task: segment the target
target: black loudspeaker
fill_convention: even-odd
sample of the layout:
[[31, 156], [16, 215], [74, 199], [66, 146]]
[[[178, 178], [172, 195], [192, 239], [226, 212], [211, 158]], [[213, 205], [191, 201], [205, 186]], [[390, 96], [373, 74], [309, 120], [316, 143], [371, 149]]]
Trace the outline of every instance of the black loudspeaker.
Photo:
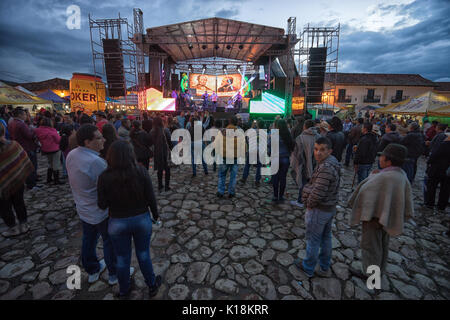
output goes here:
[[319, 48], [309, 48], [309, 57], [307, 77], [307, 86], [308, 90], [306, 99], [307, 103], [321, 103], [322, 97], [322, 93], [324, 89], [324, 82], [326, 65], [327, 51], [327, 47], [323, 47]]
[[171, 77], [172, 86], [171, 88], [172, 90], [176, 90], [180, 88], [179, 85], [180, 87], [179, 75], [177, 74], [172, 74]]
[[103, 45], [105, 65], [106, 76], [108, 87], [109, 96], [117, 97], [118, 96], [124, 96], [126, 93], [124, 82], [124, 69], [123, 56], [121, 51], [121, 47], [119, 39], [102, 39]]
[[220, 106], [216, 107], [216, 112], [220, 112], [224, 113], [225, 111], [225, 107], [218, 107]]

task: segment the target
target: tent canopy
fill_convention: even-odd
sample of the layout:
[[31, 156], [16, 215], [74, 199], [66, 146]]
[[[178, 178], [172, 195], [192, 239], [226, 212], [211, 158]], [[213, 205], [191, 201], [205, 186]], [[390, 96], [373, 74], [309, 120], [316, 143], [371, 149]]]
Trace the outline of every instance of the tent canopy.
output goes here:
[[56, 94], [52, 91], [51, 90], [47, 90], [47, 91], [38, 95], [38, 97], [44, 99], [52, 101], [54, 103], [64, 103], [67, 101], [61, 98]]
[[9, 86], [4, 83], [0, 81], [0, 104], [9, 105], [27, 105], [52, 104], [52, 102], [41, 98], [30, 95], [24, 92], [13, 87]]
[[366, 106], [360, 109], [360, 111], [363, 111], [376, 110], [382, 107], [378, 106], [375, 106], [369, 105], [367, 106]]
[[376, 110], [377, 113], [384, 113], [404, 115], [421, 116], [429, 115], [440, 116], [450, 116], [450, 98], [435, 93], [430, 91], [415, 97], [396, 103], [390, 105]]

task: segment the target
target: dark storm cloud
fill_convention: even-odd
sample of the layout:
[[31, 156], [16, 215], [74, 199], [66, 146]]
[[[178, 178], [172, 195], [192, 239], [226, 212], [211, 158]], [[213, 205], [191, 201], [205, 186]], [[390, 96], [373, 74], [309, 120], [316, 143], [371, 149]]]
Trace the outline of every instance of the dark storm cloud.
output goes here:
[[[450, 4], [446, 1], [432, 0], [424, 1], [420, 0], [407, 5], [397, 5], [381, 6], [377, 8], [383, 13], [387, 13], [393, 10], [403, 13], [408, 13], [410, 17], [420, 19], [427, 18], [415, 25], [392, 31], [374, 32], [366, 32], [356, 31], [352, 25], [348, 24], [342, 25], [342, 32], [340, 46], [340, 65], [345, 66], [339, 70], [345, 72], [392, 73], [417, 73], [431, 80], [448, 77], [450, 73]], [[397, 23], [397, 25], [407, 25], [406, 16], [405, 19]]]
[[[116, 18], [119, 13], [133, 23], [132, 8], [137, 6], [143, 10], [145, 28], [216, 16], [227, 18], [234, 18], [242, 11], [245, 1], [235, 0], [214, 1], [210, 0], [187, 0], [183, 2], [176, 0], [158, 0], [139, 3], [114, 0], [106, 2], [97, 2], [89, 0], [43, 0], [37, 1], [8, 0], [0, 2], [0, 79], [8, 79], [10, 74], [16, 74], [18, 78], [34, 81], [38, 81], [56, 77], [70, 78], [72, 72], [92, 72], [92, 56], [90, 44], [88, 13], [92, 13], [93, 18]], [[445, 0], [418, 0], [407, 5], [379, 5], [372, 13], [394, 13], [405, 18], [394, 25], [398, 30], [382, 30], [378, 32], [359, 31], [351, 22], [342, 24], [339, 59], [341, 72], [414, 73], [418, 73], [432, 80], [450, 76], [450, 3]], [[81, 30], [66, 29], [66, 8], [73, 4], [79, 5], [81, 10]], [[418, 24], [408, 27], [408, 16], [420, 20]], [[339, 20], [334, 20], [320, 25], [336, 25]], [[260, 20], [261, 25], [268, 23]]]

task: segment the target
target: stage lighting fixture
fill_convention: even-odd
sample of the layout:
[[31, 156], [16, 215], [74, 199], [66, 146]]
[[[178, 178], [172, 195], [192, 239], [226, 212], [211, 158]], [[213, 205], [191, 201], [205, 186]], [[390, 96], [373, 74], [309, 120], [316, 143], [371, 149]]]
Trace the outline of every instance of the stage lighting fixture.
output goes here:
[[241, 70], [240, 66], [237, 66], [237, 71], [240, 72]]
[[202, 49], [205, 50], [207, 49], [207, 45], [202, 45]]
[[192, 71], [192, 65], [188, 65], [188, 69], [191, 73]]
[[205, 72], [207, 67], [206, 66], [204, 63], [202, 70], [203, 74]]
[[229, 51], [231, 49], [231, 45], [228, 44], [226, 47]]
[[219, 45], [215, 45], [215, 49], [218, 50], [219, 49]]
[[191, 51], [193, 48], [193, 46], [190, 42], [188, 46]]
[[223, 70], [225, 73], [226, 69], [226, 65], [223, 65]]
[[243, 45], [241, 45], [243, 44], [239, 45], [239, 49], [242, 50], [243, 49]]

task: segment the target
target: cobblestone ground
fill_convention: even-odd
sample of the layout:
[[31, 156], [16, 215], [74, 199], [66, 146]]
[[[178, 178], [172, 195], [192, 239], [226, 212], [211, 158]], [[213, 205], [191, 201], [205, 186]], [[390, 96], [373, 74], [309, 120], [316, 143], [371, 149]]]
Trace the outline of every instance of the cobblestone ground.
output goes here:
[[[376, 295], [359, 279], [351, 276], [348, 271], [350, 265], [359, 267], [361, 255], [359, 248], [360, 228], [350, 228], [347, 223], [349, 212], [345, 204], [351, 193], [353, 171], [344, 167], [338, 210], [333, 227], [332, 277], [306, 279], [293, 264], [294, 258], [305, 256], [305, 236], [304, 211], [291, 206], [287, 202], [276, 206], [268, 202], [273, 188], [265, 182], [257, 189], [253, 186], [254, 168], [245, 187], [237, 186], [236, 198], [218, 200], [216, 196], [217, 174], [210, 169], [210, 174], [205, 176], [200, 167], [196, 178], [192, 178], [191, 168], [187, 166], [173, 168], [171, 190], [157, 196], [163, 225], [153, 229], [151, 251], [155, 272], [163, 276], [163, 283], [155, 299], [363, 299], [450, 299], [450, 239], [443, 235], [449, 218], [449, 210], [444, 214], [421, 209], [421, 183], [424, 172], [424, 162], [421, 158], [414, 188], [416, 216], [413, 223], [406, 223], [404, 235], [391, 239], [387, 276], [383, 276], [381, 293]], [[119, 287], [107, 285], [107, 270], [103, 273], [99, 281], [89, 286], [86, 274], [82, 272], [81, 290], [69, 291], [66, 286], [66, 268], [74, 263], [80, 265], [81, 227], [68, 183], [61, 186], [46, 186], [40, 191], [26, 193], [25, 198], [28, 210], [31, 232], [12, 239], [0, 238], [0, 299], [112, 299]], [[148, 299], [148, 291], [133, 252], [132, 264], [137, 270], [134, 276], [136, 288], [132, 293], [132, 299]], [[296, 187], [288, 177], [287, 200], [296, 198]], [[46, 164], [42, 156], [39, 160], [41, 178], [45, 178]], [[151, 168], [152, 180], [156, 183], [156, 176]], [[102, 254], [100, 240], [98, 250], [99, 258]], [[6, 230], [6, 226], [1, 222], [0, 231]], [[238, 177], [243, 173], [241, 165]]]

